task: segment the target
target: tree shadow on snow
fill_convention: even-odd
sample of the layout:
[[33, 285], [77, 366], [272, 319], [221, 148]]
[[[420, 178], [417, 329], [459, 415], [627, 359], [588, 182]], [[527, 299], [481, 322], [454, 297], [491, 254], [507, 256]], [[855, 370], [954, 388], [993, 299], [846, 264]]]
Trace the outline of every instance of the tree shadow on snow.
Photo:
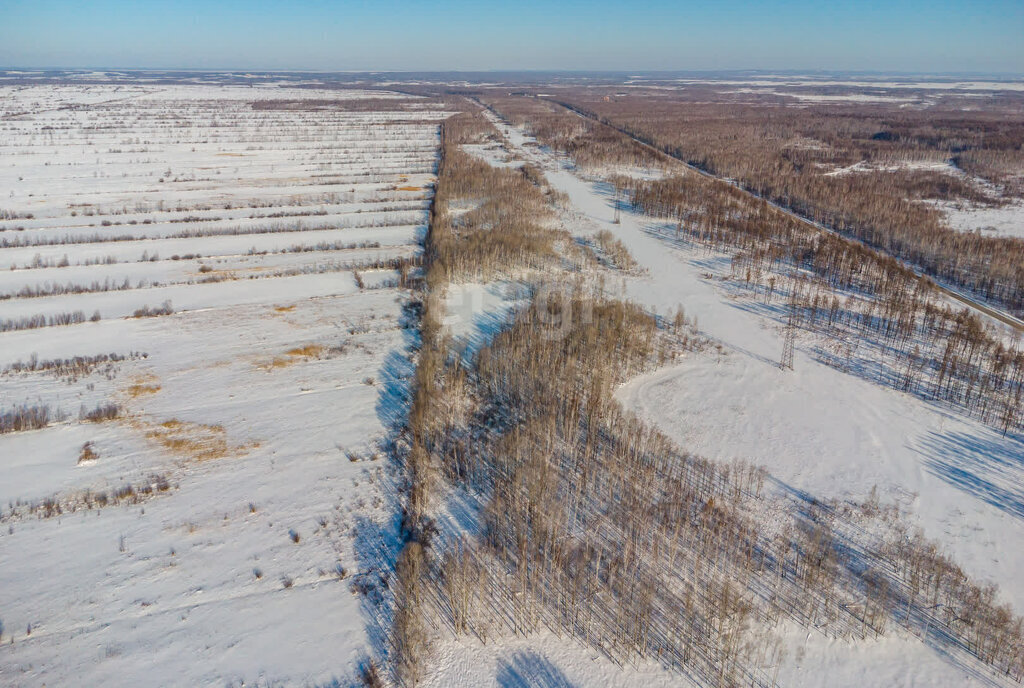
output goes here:
[[508, 658], [501, 660], [496, 678], [497, 684], [503, 688], [574, 688], [574, 684], [552, 663], [546, 658], [532, 651], [520, 651]]
[[464, 357], [473, 357], [483, 348], [489, 345], [498, 334], [507, 328], [512, 317], [510, 309], [501, 309], [497, 312], [484, 312], [475, 314], [471, 331], [464, 339], [466, 346], [463, 352]]
[[[999, 675], [970, 652], [963, 639], [952, 634], [940, 622], [941, 612], [938, 607], [921, 604], [917, 595], [908, 599], [907, 590], [902, 580], [891, 571], [886, 574], [890, 598], [887, 623], [893, 627], [907, 629], [945, 662], [951, 665], [979, 684], [985, 686], [1002, 685], [998, 679]], [[869, 571], [879, 571], [877, 559], [865, 550], [863, 539], [857, 535], [860, 525], [851, 527], [840, 527], [833, 531], [833, 547], [838, 556], [838, 561], [848, 576], [861, 581]], [[834, 511], [834, 507], [827, 502], [820, 502], [814, 495], [770, 476], [775, 486], [796, 503], [795, 528], [812, 530], [821, 516]], [[849, 615], [845, 616], [847, 637], [853, 642], [857, 642], [858, 628], [865, 633], [859, 614], [848, 608]], [[879, 635], [872, 630], [868, 630], [861, 640]]]
[[394, 615], [394, 596], [391, 590], [394, 564], [402, 544], [400, 534], [400, 515], [395, 513], [390, 522], [379, 523], [373, 519], [362, 516], [356, 517], [354, 549], [359, 571], [352, 576], [350, 588], [354, 594], [358, 595], [368, 637], [373, 656], [381, 660], [387, 658], [390, 645], [389, 637]]
[[402, 344], [388, 351], [378, 373], [378, 396], [375, 407], [376, 414], [387, 434], [384, 444], [387, 450], [387, 459], [393, 470], [384, 472], [381, 479], [391, 484], [381, 488], [386, 495], [395, 494], [394, 506], [385, 517], [375, 518], [359, 515], [355, 516], [353, 549], [359, 570], [351, 574], [350, 588], [359, 598], [370, 647], [370, 654], [380, 666], [386, 662], [390, 646], [389, 635], [394, 613], [394, 597], [391, 587], [394, 564], [402, 544], [401, 531], [400, 488], [397, 447], [407, 419], [415, 365], [411, 355], [419, 345], [418, 314], [411, 301], [403, 310], [401, 322], [403, 330]]
[[987, 429], [980, 433], [950, 432], [941, 433], [932, 431], [922, 440], [917, 448], [924, 455], [926, 466], [930, 472], [950, 484], [1017, 518], [1024, 518], [1024, 485], [1021, 480], [1024, 470], [1024, 442], [1019, 437], [1009, 436], [1004, 437], [993, 431]]
[[408, 410], [412, 376], [415, 371], [415, 365], [402, 350], [393, 349], [387, 353], [378, 374], [379, 384], [379, 392], [375, 410], [378, 418], [391, 435], [398, 431], [405, 423]]

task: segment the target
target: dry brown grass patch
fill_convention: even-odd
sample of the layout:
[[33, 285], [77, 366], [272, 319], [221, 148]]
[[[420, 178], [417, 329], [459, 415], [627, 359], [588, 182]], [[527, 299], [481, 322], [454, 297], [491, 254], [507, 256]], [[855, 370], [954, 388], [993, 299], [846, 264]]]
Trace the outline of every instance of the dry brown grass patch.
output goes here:
[[146, 395], [154, 394], [161, 390], [161, 386], [157, 377], [152, 375], [135, 376], [125, 391], [128, 396], [133, 399]]
[[309, 358], [319, 356], [323, 352], [324, 347], [320, 345], [311, 344], [287, 350], [286, 354], [293, 357], [300, 357]]
[[325, 350], [323, 346], [315, 344], [308, 344], [287, 350], [284, 356], [277, 356], [269, 361], [257, 363], [257, 367], [267, 370], [272, 370], [287, 367], [305, 360], [319, 358]]
[[147, 438], [156, 442], [168, 451], [195, 461], [211, 460], [239, 454], [259, 446], [259, 442], [251, 442], [243, 444], [232, 444], [228, 441], [226, 429], [220, 424], [203, 424], [172, 419], [150, 426], [145, 433]]
[[77, 463], [80, 465], [94, 462], [99, 458], [99, 454], [95, 449], [92, 441], [87, 441], [82, 446]]

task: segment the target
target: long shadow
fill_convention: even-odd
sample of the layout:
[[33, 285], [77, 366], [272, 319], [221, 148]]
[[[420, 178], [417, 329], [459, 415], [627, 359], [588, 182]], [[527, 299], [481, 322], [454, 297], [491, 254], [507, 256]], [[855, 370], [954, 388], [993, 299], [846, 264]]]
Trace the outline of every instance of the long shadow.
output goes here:
[[495, 312], [484, 312], [476, 314], [470, 334], [465, 338], [466, 344], [465, 354], [473, 356], [483, 348], [489, 345], [498, 334], [509, 326], [514, 312], [514, 306]]
[[811, 493], [796, 487], [778, 478], [774, 475], [768, 474], [767, 478], [768, 482], [776, 486], [782, 494], [789, 497], [794, 500], [803, 507], [816, 505], [820, 503], [817, 497]]
[[373, 656], [383, 659], [388, 656], [390, 647], [389, 635], [394, 613], [393, 596], [390, 592], [391, 584], [391, 572], [401, 546], [400, 526], [401, 518], [397, 511], [389, 522], [380, 523], [370, 518], [359, 516], [356, 521], [354, 549], [359, 569], [351, 581], [352, 590], [359, 595], [361, 608]]
[[444, 508], [440, 510], [436, 517], [441, 537], [466, 535], [472, 537], [479, 536], [482, 530], [481, 513], [483, 506], [483, 499], [481, 495], [470, 491], [469, 487], [459, 487], [451, 491], [444, 504]]
[[415, 371], [415, 365], [412, 359], [412, 354], [420, 345], [418, 323], [421, 307], [418, 302], [410, 302], [404, 306], [399, 321], [402, 334], [402, 345], [389, 351], [386, 355], [377, 377], [380, 382], [378, 397], [375, 408], [378, 418], [388, 434], [389, 439], [393, 441], [404, 426], [408, 410], [411, 381]]
[[[379, 391], [375, 409], [378, 418], [390, 436], [398, 432], [405, 422], [409, 404], [410, 382], [415, 371], [415, 365], [402, 351], [393, 350], [388, 352], [378, 373]], [[413, 336], [407, 333], [406, 338]]]
[[496, 677], [498, 685], [502, 688], [574, 688], [574, 684], [552, 663], [546, 658], [532, 651], [521, 651], [516, 653], [510, 658], [502, 660]]
[[[508, 284], [492, 284], [455, 293], [461, 296], [448, 303], [443, 323], [454, 331], [464, 330], [454, 338], [461, 344], [464, 359], [472, 358], [478, 350], [488, 345], [496, 335], [510, 324], [514, 311], [528, 301], [533, 290], [526, 285]], [[484, 300], [497, 297], [501, 300], [491, 308], [484, 308]]]
[[[351, 589], [358, 595], [372, 656], [381, 664], [385, 663], [390, 650], [390, 633], [394, 612], [394, 599], [391, 589], [391, 576], [401, 544], [401, 513], [398, 495], [400, 486], [394, 476], [400, 473], [396, 470], [383, 472], [382, 480], [392, 483], [382, 487], [383, 491], [395, 494], [394, 507], [385, 519], [378, 519], [360, 516], [355, 519], [353, 548], [358, 567], [350, 582]], [[417, 326], [419, 313], [413, 301], [404, 308], [400, 323], [402, 327], [402, 343], [386, 354], [377, 377], [379, 381], [375, 411], [386, 433], [382, 444], [392, 468], [397, 469], [398, 458], [397, 445], [406, 423], [415, 368], [412, 357], [420, 342]]]
[[971, 434], [960, 432], [930, 432], [920, 443], [917, 449], [925, 455], [926, 466], [930, 472], [950, 484], [1017, 518], [1024, 518], [1024, 486], [1021, 479], [1024, 474], [1024, 441], [1015, 436], [1003, 437], [987, 429], [985, 433]]

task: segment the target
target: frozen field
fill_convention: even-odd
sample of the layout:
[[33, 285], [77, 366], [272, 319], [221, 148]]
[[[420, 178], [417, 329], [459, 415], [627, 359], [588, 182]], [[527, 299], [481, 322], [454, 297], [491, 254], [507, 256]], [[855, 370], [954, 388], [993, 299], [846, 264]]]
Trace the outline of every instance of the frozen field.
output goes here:
[[[436, 170], [440, 109], [390, 93], [231, 86], [0, 86], [0, 411], [8, 422], [31, 410], [38, 419], [27, 429], [0, 433], [0, 685], [343, 685], [381, 641], [371, 602], [395, 531], [395, 484], [384, 452], [402, 413], [409, 349], [416, 337], [403, 280], [420, 252]], [[346, 105], [368, 97], [395, 102], [367, 110]]]
[[1009, 237], [1024, 238], [1024, 203], [1017, 201], [1000, 207], [990, 208], [981, 208], [968, 205], [961, 207], [955, 204], [945, 204], [944, 209], [950, 226], [958, 231], [971, 232], [979, 232], [986, 235], [1005, 236]]

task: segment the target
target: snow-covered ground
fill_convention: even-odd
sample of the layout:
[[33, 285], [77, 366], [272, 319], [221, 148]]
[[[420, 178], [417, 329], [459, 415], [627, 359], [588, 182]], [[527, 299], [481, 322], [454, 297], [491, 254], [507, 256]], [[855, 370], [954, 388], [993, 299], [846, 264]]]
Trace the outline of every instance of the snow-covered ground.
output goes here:
[[[496, 122], [513, 154], [543, 169], [550, 184], [569, 198], [560, 218], [567, 229], [582, 239], [608, 229], [625, 244], [643, 269], [608, 282], [609, 289], [669, 317], [680, 307], [717, 346], [626, 384], [617, 393], [623, 404], [689, 450], [723, 462], [741, 458], [767, 467], [778, 499], [790, 496], [865, 500], [875, 487], [884, 502], [893, 502], [930, 538], [937, 540], [971, 576], [1000, 585], [1002, 597], [1019, 610], [1024, 608], [1024, 589], [1018, 573], [1024, 566], [1024, 492], [1024, 447], [1019, 438], [1006, 436], [955, 411], [879, 385], [866, 376], [842, 372], [814, 358], [799, 341], [794, 371], [779, 370], [782, 336], [777, 324], [728, 290], [720, 278], [729, 272], [729, 258], [678, 242], [658, 219], [628, 212], [614, 225], [611, 189], [534, 144], [522, 130]], [[492, 640], [452, 639], [440, 643], [427, 685], [565, 686], [690, 685], [686, 677], [664, 672], [656, 664], [622, 667], [571, 640], [544, 631], [525, 638]], [[782, 630], [786, 656], [779, 666], [779, 685], [835, 686], [958, 686], [998, 684], [998, 677], [959, 664], [943, 652], [895, 629], [880, 639], [860, 641], [830, 639], [811, 629]], [[475, 154], [500, 165], [509, 152], [473, 150]]]
[[[225, 86], [90, 86], [0, 87], [0, 190], [0, 267], [0, 321], [77, 311], [101, 313], [99, 321], [0, 332], [0, 414], [24, 404], [49, 406], [53, 423], [41, 429], [0, 434], [0, 682], [5, 686], [78, 685], [343, 685], [352, 679], [362, 658], [380, 652], [383, 621], [372, 601], [395, 543], [397, 493], [385, 445], [404, 412], [403, 396], [415, 338], [396, 271], [365, 266], [420, 253], [443, 113], [434, 107], [373, 112], [254, 109], [254, 100], [358, 99], [367, 93]], [[111, 354], [125, 359], [72, 370], [19, 370], [13, 365]], [[115, 420], [84, 422], [78, 413], [110, 402], [121, 408]], [[56, 287], [101, 288], [80, 294], [28, 296], [21, 291]], [[173, 314], [130, 318], [140, 308], [158, 309], [169, 300]]]
[[990, 208], [951, 203], [937, 204], [944, 210], [948, 225], [956, 230], [966, 232], [979, 232], [984, 235], [1014, 237], [1024, 239], [1024, 201], [1018, 200], [1003, 206]]
[[[437, 656], [431, 659], [436, 669], [421, 685], [427, 688], [462, 686], [505, 688], [632, 688], [636, 686], [651, 688], [674, 688], [706, 685], [687, 675], [666, 671], [655, 661], [649, 660], [621, 666], [571, 638], [560, 637], [549, 631], [541, 631], [526, 637], [504, 638], [484, 644], [475, 639], [459, 638], [442, 643]], [[895, 633], [884, 638], [853, 643], [841, 640], [832, 640], [805, 629], [792, 629], [781, 634], [781, 640], [789, 649], [777, 666], [777, 685], [807, 688], [864, 687], [918, 688], [924, 686], [950, 686], [977, 688], [994, 685], [987, 678], [953, 668], [938, 654], [915, 638]]]
[[[396, 271], [362, 266], [419, 253], [435, 165], [438, 111], [429, 107], [381, 112], [253, 109], [254, 101], [365, 98], [367, 93], [237, 86], [120, 86], [0, 87], [0, 190], [0, 245], [0, 320], [100, 311], [99, 321], [0, 332], [0, 413], [22, 405], [46, 405], [63, 418], [42, 429], [0, 435], [0, 685], [349, 685], [361, 658], [382, 652], [388, 619], [375, 604], [396, 546], [398, 492], [384, 446], [402, 417], [414, 337]], [[1023, 609], [1024, 445], [967, 417], [826, 365], [810, 354], [814, 342], [800, 340], [793, 372], [778, 369], [782, 338], [777, 322], [728, 287], [729, 258], [680, 243], [659, 219], [627, 212], [614, 224], [611, 188], [591, 169], [584, 174], [533, 142], [522, 130], [498, 124], [508, 143], [466, 148], [494, 165], [536, 164], [565, 200], [559, 221], [580, 240], [607, 229], [627, 246], [641, 269], [607, 273], [606, 288], [665, 316], [682, 307], [715, 346], [624, 385], [619, 401], [689, 450], [723, 461], [742, 458], [767, 466], [775, 495], [864, 500], [874, 487], [978, 579], [995, 582], [1017, 610]], [[425, 686], [676, 686], [693, 682], [652, 662], [622, 667], [572, 640], [544, 630], [526, 638], [444, 639], [430, 660]], [[780, 686], [989, 686], [998, 681], [895, 629], [879, 640], [833, 640], [813, 630], [781, 628], [786, 655], [777, 668]], [[451, 285], [446, 293], [447, 329], [469, 353], [497, 332], [526, 294], [521, 284], [500, 283]], [[12, 370], [18, 364], [108, 354], [126, 358], [73, 372]], [[109, 282], [119, 289], [50, 296], [19, 296], [21, 289]], [[99, 423], [79, 421], [79, 409], [118, 403], [119, 418]], [[129, 317], [167, 301], [173, 314]]]
[[959, 169], [947, 161], [907, 160], [907, 161], [882, 164], [872, 164], [861, 161], [848, 166], [838, 168], [825, 173], [825, 176], [840, 176], [853, 173], [865, 172], [909, 170], [914, 171], [929, 171], [938, 172], [966, 177]]

